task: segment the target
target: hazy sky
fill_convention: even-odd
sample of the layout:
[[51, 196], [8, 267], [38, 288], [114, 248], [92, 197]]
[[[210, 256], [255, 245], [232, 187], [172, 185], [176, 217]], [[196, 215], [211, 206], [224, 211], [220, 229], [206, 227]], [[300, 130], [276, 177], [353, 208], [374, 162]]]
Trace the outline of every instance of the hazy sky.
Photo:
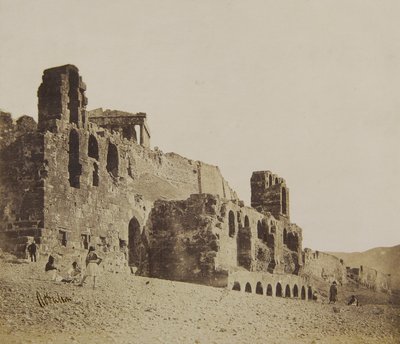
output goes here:
[[218, 165], [227, 181], [249, 205], [251, 172], [255, 170], [270, 170], [285, 178], [290, 189], [291, 219], [303, 228], [303, 246], [321, 250], [358, 251], [378, 246], [392, 246], [400, 243], [400, 117], [400, 1], [337, 0], [249, 1], [98, 1], [32, 1], [0, 0], [0, 107], [15, 115], [28, 114], [37, 118], [37, 92], [43, 69], [69, 63], [76, 65], [88, 86], [89, 109], [99, 107], [147, 113], [152, 136], [152, 146], [158, 146], [163, 152], [173, 151], [187, 157]]

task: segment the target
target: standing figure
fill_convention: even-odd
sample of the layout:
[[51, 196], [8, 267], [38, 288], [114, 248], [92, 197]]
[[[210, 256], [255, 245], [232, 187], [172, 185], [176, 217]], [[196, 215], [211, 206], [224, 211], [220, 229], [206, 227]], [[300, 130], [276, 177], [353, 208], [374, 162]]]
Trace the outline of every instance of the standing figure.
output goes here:
[[102, 259], [96, 255], [95, 251], [95, 247], [91, 246], [89, 250], [88, 254], [86, 258], [86, 270], [83, 278], [80, 284], [81, 287], [85, 281], [87, 277], [93, 277], [93, 289], [95, 289], [96, 282], [96, 278], [98, 275], [98, 265], [101, 263]]
[[34, 240], [27, 248], [28, 250], [31, 261], [32, 262], [36, 262], [36, 258], [37, 246]]
[[332, 303], [336, 303], [337, 299], [337, 295], [338, 291], [337, 290], [336, 281], [334, 281], [331, 286], [330, 288], [329, 295], [329, 304]]

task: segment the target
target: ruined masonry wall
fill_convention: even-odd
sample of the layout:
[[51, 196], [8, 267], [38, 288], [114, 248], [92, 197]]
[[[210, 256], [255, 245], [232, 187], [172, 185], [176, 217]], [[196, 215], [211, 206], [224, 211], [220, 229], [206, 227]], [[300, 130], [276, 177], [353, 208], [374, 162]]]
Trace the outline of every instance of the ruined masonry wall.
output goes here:
[[43, 161], [43, 136], [37, 133], [30, 133], [20, 136], [14, 135], [7, 145], [0, 150], [0, 246], [8, 250], [23, 249], [27, 236], [36, 237], [41, 237], [44, 219], [43, 208], [43, 201], [44, 197], [43, 180], [46, 176], [46, 167]]
[[305, 249], [305, 262], [304, 266], [303, 273], [307, 275], [312, 275], [321, 278], [330, 283], [336, 281], [341, 284], [347, 283], [346, 275], [347, 275], [345, 266], [343, 265], [337, 257], [322, 252], [314, 251], [309, 249]]
[[391, 289], [390, 276], [388, 276], [388, 275], [366, 266], [363, 266], [363, 268], [359, 275], [359, 282], [365, 286], [372, 289], [379, 291], [388, 291]]
[[[297, 252], [290, 250], [282, 243], [283, 229], [288, 227], [287, 222], [275, 220], [271, 215], [264, 215], [251, 208], [243, 206], [241, 202], [223, 200], [216, 195], [204, 194], [197, 194], [184, 201], [156, 201], [146, 224], [146, 236], [144, 246], [148, 246], [149, 256], [139, 264], [141, 273], [148, 267], [150, 276], [174, 280], [179, 280], [219, 286], [227, 286], [228, 282], [226, 278], [230, 273], [237, 271], [248, 271], [269, 272], [271, 260], [275, 261], [271, 272], [292, 274], [298, 272], [302, 257]], [[259, 226], [261, 222], [265, 223], [265, 235], [259, 236]], [[263, 254], [259, 254], [260, 248], [264, 248]]]
[[[195, 161], [189, 160], [173, 153], [165, 154], [159, 151], [152, 151], [122, 137], [117, 133], [111, 133], [91, 123], [88, 130], [78, 129], [75, 125], [59, 121], [57, 132], [46, 132], [45, 137], [45, 158], [48, 162], [48, 177], [45, 184], [45, 222], [46, 232], [45, 249], [54, 251], [60, 244], [60, 232], [66, 232], [67, 240], [67, 248], [82, 248], [82, 235], [89, 235], [93, 243], [100, 245], [105, 242], [111, 250], [119, 250], [119, 239], [127, 241], [130, 220], [135, 217], [143, 227], [154, 200], [159, 199], [186, 199], [190, 194], [198, 193], [200, 182], [208, 190], [223, 197], [222, 184], [225, 183], [229, 196], [235, 195], [224, 180], [217, 168]], [[69, 135], [72, 129], [79, 133], [79, 162], [81, 166], [80, 188], [71, 187], [68, 179]], [[112, 177], [106, 168], [108, 147], [109, 143], [115, 144], [118, 151], [118, 177]], [[99, 156], [98, 160], [88, 156], [88, 144], [90, 134], [97, 140]], [[93, 163], [99, 166], [99, 186], [93, 186]], [[215, 185], [210, 182], [214, 179], [219, 181], [220, 188], [215, 189]], [[202, 180], [202, 175], [209, 179]], [[204, 174], [203, 169], [208, 170]]]

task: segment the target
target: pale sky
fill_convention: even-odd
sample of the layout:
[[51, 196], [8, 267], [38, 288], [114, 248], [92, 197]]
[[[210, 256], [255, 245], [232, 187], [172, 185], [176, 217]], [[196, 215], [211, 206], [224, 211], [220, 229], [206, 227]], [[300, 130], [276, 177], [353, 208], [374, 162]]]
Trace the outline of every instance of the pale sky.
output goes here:
[[303, 246], [319, 250], [344, 251], [360, 251], [379, 246], [392, 246], [400, 243], [399, 213], [400, 209], [400, 1], [359, 0], [227, 1], [223, 0], [181, 1], [58, 1], [0, 0], [0, 107], [17, 117], [25, 113], [37, 118], [37, 90], [44, 69], [69, 63], [77, 66], [88, 87], [89, 109], [100, 107], [136, 112], [147, 112], [152, 136], [150, 143], [165, 152], [172, 151], [187, 157], [219, 166], [225, 178], [248, 205], [250, 201], [250, 178], [253, 170], [270, 170], [286, 179], [290, 192], [291, 220], [303, 228]]

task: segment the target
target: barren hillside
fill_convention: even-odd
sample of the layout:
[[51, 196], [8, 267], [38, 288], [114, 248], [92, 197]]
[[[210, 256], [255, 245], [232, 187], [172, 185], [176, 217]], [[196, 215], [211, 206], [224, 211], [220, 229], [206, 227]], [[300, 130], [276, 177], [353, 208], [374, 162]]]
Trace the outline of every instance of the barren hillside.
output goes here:
[[399, 266], [400, 258], [400, 245], [392, 247], [378, 247], [362, 252], [343, 253], [341, 252], [328, 252], [331, 254], [336, 256], [341, 259], [343, 259], [346, 266], [357, 267], [361, 265], [370, 267], [387, 274], [391, 274], [392, 278], [392, 289], [400, 290], [400, 270]]

